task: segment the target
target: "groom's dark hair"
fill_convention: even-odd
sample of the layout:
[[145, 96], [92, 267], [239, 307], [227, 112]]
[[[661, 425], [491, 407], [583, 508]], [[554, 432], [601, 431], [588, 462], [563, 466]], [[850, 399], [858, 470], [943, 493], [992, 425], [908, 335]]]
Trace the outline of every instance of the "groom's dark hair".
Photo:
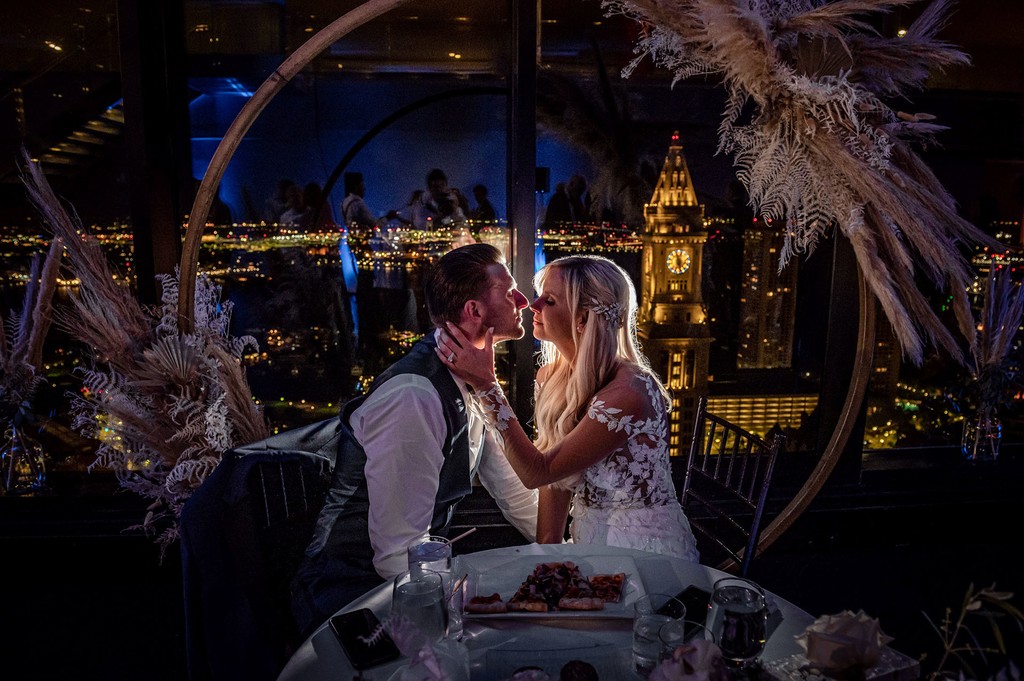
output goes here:
[[442, 327], [446, 321], [458, 322], [464, 305], [467, 301], [479, 297], [484, 291], [488, 282], [487, 268], [493, 264], [505, 265], [505, 260], [501, 252], [491, 244], [477, 243], [456, 248], [442, 256], [427, 276], [424, 287], [425, 299], [430, 319], [435, 326]]

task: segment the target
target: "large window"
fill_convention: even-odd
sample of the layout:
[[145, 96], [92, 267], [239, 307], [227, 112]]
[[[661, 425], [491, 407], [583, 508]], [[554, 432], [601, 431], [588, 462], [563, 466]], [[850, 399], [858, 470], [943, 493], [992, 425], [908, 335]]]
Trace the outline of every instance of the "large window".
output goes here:
[[[639, 28], [621, 17], [603, 17], [599, 3], [544, 0], [537, 25], [536, 132], [533, 222], [509, 220], [515, 196], [508, 169], [520, 160], [508, 143], [516, 96], [534, 96], [516, 89], [515, 47], [508, 38], [517, 3], [448, 0], [410, 3], [351, 32], [316, 58], [273, 99], [243, 139], [224, 174], [198, 261], [234, 304], [233, 333], [254, 335], [261, 349], [248, 366], [248, 379], [274, 431], [329, 417], [430, 327], [422, 295], [422, 275], [444, 251], [470, 238], [503, 247], [522, 273], [569, 252], [608, 255], [631, 273], [640, 296], [643, 346], [673, 393], [672, 443], [676, 454], [686, 449], [696, 396], [708, 394], [714, 410], [760, 434], [781, 428], [793, 450], [820, 452], [849, 379], [830, 374], [836, 333], [856, 333], [856, 309], [838, 308], [831, 243], [779, 270], [783, 226], [763, 223], [751, 211], [728, 156], [716, 152], [724, 95], [712, 80], [672, 84], [670, 75], [644, 62], [628, 80], [620, 76]], [[40, 160], [55, 187], [106, 245], [122, 277], [132, 281], [141, 263], [169, 257], [157, 247], [130, 238], [138, 174], [127, 144], [121, 68], [135, 53], [122, 54], [117, 2], [84, 0], [44, 13], [2, 9], [5, 35], [17, 36], [18, 58], [5, 62], [0, 100], [5, 320], [21, 303], [31, 254], [44, 251], [48, 237], [25, 202], [14, 163], [21, 142]], [[976, 66], [941, 77], [908, 108], [934, 113], [951, 128], [924, 157], [952, 194], [964, 216], [1014, 248], [1020, 247], [1024, 156], [1019, 120], [1024, 79], [1004, 65], [1021, 63], [1019, 40], [984, 46], [959, 16], [947, 31], [975, 57]], [[184, 51], [188, 160], [177, 185], [183, 221], [198, 182], [233, 119], [287, 55], [357, 2], [185, 0], [178, 48]], [[947, 357], [931, 354], [919, 368], [904, 362], [887, 320], [878, 315], [862, 442], [866, 449], [954, 447], [974, 406], [964, 386], [969, 373]], [[87, 449], [71, 432], [65, 393], [78, 389], [73, 369], [85, 356], [72, 339], [55, 328], [46, 351], [47, 384], [35, 409], [60, 428], [67, 452]], [[428, 172], [441, 169], [452, 205], [451, 220], [424, 222], [418, 206], [429, 193]], [[355, 221], [343, 209], [359, 178], [372, 224]], [[1004, 442], [1020, 441], [1019, 407], [1001, 412]], [[548, 211], [557, 194], [579, 191], [570, 213]], [[516, 372], [506, 356], [505, 375], [528, 395], [530, 371]], [[993, 265], [990, 254], [970, 253], [980, 277]], [[897, 12], [881, 30], [895, 31], [906, 18]], [[936, 292], [933, 305], [943, 315], [946, 299]], [[520, 287], [529, 297], [532, 283], [520, 274]], [[992, 79], [996, 62], [1007, 77]]]

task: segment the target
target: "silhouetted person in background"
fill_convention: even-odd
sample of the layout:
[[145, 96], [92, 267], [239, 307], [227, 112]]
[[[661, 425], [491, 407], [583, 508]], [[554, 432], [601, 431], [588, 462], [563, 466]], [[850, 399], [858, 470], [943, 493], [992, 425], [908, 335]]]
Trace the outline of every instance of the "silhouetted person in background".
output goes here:
[[486, 186], [479, 184], [473, 187], [473, 195], [477, 206], [471, 211], [470, 216], [471, 219], [478, 222], [495, 222], [497, 219], [496, 211], [487, 197], [488, 191]]
[[551, 228], [561, 223], [585, 222], [589, 217], [589, 208], [586, 198], [587, 180], [580, 174], [575, 174], [565, 183], [556, 185], [556, 189], [549, 202], [545, 213], [544, 228]]
[[335, 228], [337, 224], [334, 219], [332, 210], [328, 202], [324, 201], [322, 188], [318, 183], [310, 182], [303, 189], [303, 199], [306, 209], [301, 226], [307, 230], [319, 228]]
[[268, 198], [265, 203], [262, 218], [267, 224], [272, 224], [280, 222], [281, 215], [289, 208], [288, 199], [288, 191], [295, 183], [289, 179], [283, 179], [278, 182], [275, 194]]
[[468, 210], [468, 203], [463, 195], [456, 189], [448, 187], [448, 178], [442, 170], [435, 168], [430, 171], [426, 177], [427, 191], [421, 195], [418, 203], [413, 205], [413, 223], [417, 229], [437, 228], [443, 225], [465, 222]]
[[370, 209], [365, 201], [366, 188], [363, 174], [358, 172], [345, 173], [344, 180], [346, 195], [341, 204], [342, 219], [347, 228], [355, 227], [361, 229], [371, 229], [389, 220], [396, 219], [402, 219], [396, 210], [389, 211], [385, 216], [378, 218]]
[[306, 215], [306, 207], [303, 195], [303, 190], [298, 186], [293, 184], [287, 188], [286, 195], [288, 203], [288, 207], [285, 211], [279, 218], [278, 223], [282, 224], [301, 225]]

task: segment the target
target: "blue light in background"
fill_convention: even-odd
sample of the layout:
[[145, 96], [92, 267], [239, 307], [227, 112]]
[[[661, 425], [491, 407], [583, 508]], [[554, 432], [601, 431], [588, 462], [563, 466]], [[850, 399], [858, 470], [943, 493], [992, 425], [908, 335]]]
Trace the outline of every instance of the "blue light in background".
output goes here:
[[[390, 101], [394, 86], [347, 82], [344, 87], [322, 88], [315, 103], [309, 101], [307, 92], [289, 89], [253, 123], [224, 171], [218, 191], [218, 197], [230, 207], [235, 222], [262, 218], [264, 203], [284, 177], [301, 185], [311, 181], [322, 185], [343, 153], [363, 135], [371, 121], [379, 120], [393, 109], [389, 107], [352, 120], [353, 101]], [[423, 188], [426, 171], [437, 166], [446, 171], [453, 185], [469, 195], [474, 184], [486, 184], [501, 216], [505, 200], [504, 156], [505, 131], [488, 122], [496, 116], [491, 98], [470, 99], [465, 100], [453, 125], [451, 108], [434, 108], [411, 116], [384, 131], [345, 168], [364, 173], [369, 189], [367, 199], [376, 214], [404, 208], [413, 190]], [[190, 103], [192, 175], [202, 179], [224, 134], [253, 93], [236, 77], [191, 79], [190, 84], [197, 95]], [[589, 176], [589, 160], [557, 139], [541, 134], [537, 146], [537, 165], [550, 168], [552, 187], [577, 171]], [[338, 181], [327, 200], [335, 209], [343, 197], [343, 188]], [[537, 194], [538, 217], [542, 216], [550, 193]], [[479, 111], [486, 124], [474, 126], [469, 111]], [[405, 100], [399, 96], [393, 103], [396, 108]]]

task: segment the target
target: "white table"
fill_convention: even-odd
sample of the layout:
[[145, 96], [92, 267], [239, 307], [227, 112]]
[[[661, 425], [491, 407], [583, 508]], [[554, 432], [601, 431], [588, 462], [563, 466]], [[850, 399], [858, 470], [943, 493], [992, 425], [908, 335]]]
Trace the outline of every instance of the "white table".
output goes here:
[[[529, 619], [466, 617], [464, 641], [468, 647], [472, 680], [500, 681], [509, 661], [515, 658], [517, 667], [536, 663], [557, 679], [558, 669], [547, 666], [560, 655], [590, 662], [600, 669], [629, 669], [631, 647], [631, 616], [598, 618], [550, 616], [546, 618]], [[532, 545], [489, 550], [465, 555], [463, 560], [477, 569], [498, 569], [510, 563], [523, 570], [522, 579], [530, 572], [524, 567], [541, 562], [569, 560], [585, 565], [590, 557], [595, 564], [613, 564], [617, 561], [635, 565], [645, 592], [674, 594], [691, 584], [709, 591], [714, 580], [728, 575], [713, 568], [642, 551], [591, 545]], [[355, 674], [329, 626], [325, 623], [314, 632], [293, 655], [279, 676], [278, 681], [349, 681]], [[779, 597], [769, 594], [784, 618], [767, 642], [763, 659], [775, 660], [800, 651], [794, 639], [814, 621], [812, 616]], [[343, 611], [368, 607], [383, 619], [390, 610], [391, 584], [386, 583], [346, 606]], [[387, 681], [409, 660], [402, 660], [364, 671], [364, 678], [370, 681]], [[602, 678], [625, 678], [621, 670], [616, 676], [602, 674]]]

